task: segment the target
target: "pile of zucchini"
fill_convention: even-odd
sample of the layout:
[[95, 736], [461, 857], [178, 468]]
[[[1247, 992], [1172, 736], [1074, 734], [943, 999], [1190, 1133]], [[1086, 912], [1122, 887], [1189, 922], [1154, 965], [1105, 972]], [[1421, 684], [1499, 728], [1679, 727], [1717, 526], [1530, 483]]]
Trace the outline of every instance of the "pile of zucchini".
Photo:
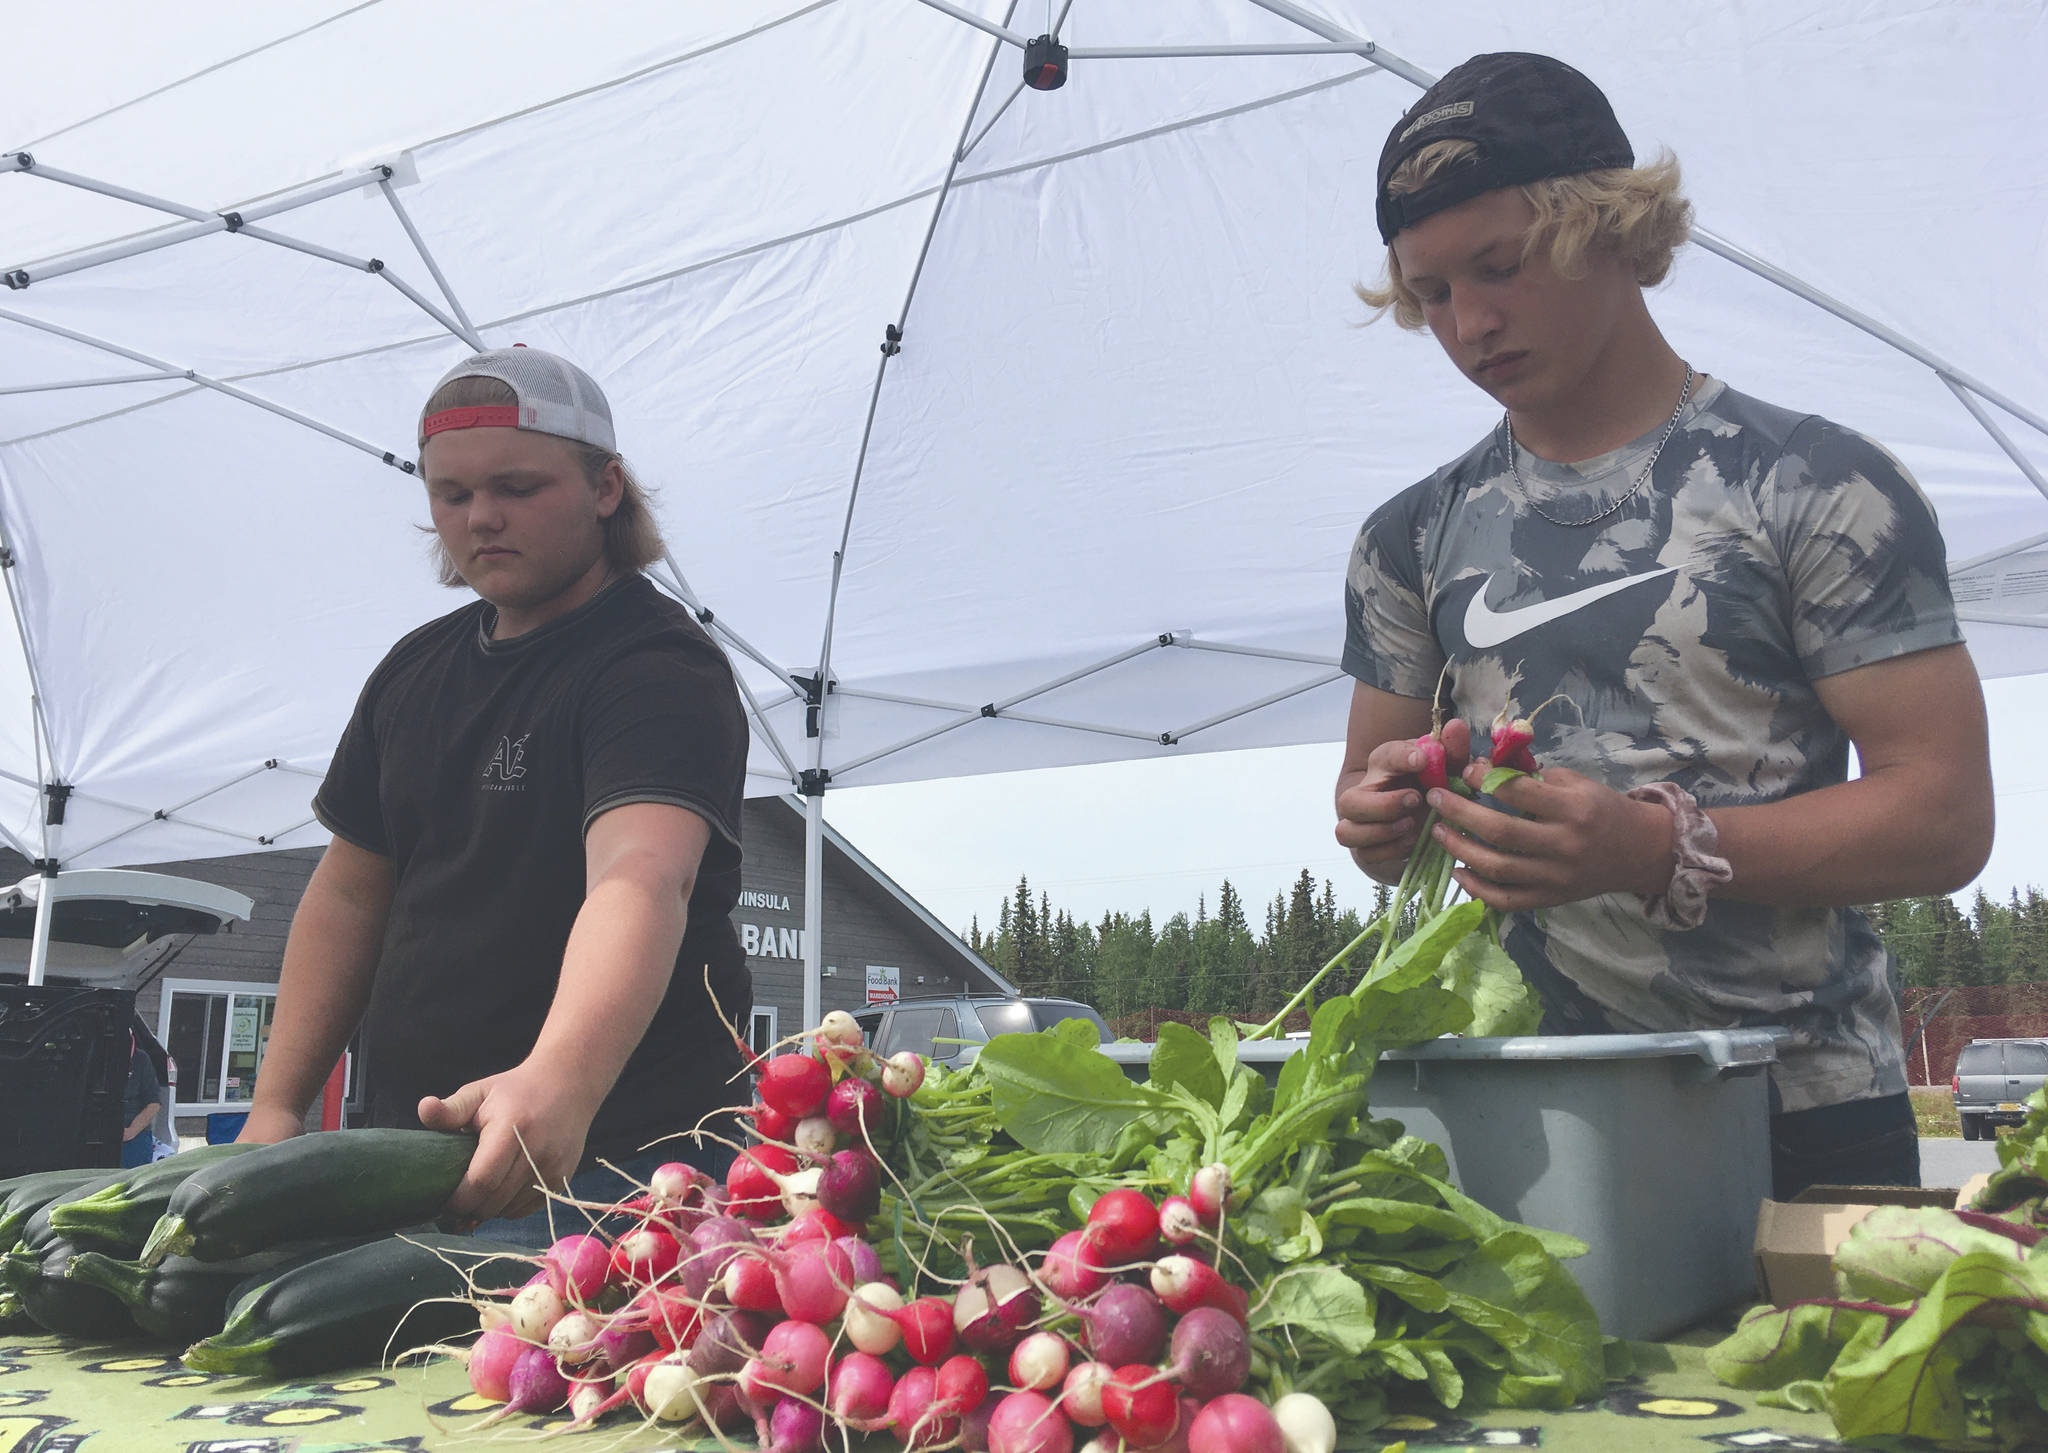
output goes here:
[[142, 1168], [51, 1171], [0, 1181], [0, 1329], [17, 1320], [62, 1336], [95, 1341], [146, 1339], [177, 1344], [194, 1370], [262, 1377], [313, 1374], [380, 1362], [412, 1346], [437, 1343], [475, 1327], [472, 1292], [509, 1292], [532, 1278], [538, 1261], [526, 1248], [437, 1233], [429, 1227], [460, 1182], [475, 1146], [467, 1136], [389, 1129], [321, 1132], [266, 1146], [231, 1144], [188, 1150]]

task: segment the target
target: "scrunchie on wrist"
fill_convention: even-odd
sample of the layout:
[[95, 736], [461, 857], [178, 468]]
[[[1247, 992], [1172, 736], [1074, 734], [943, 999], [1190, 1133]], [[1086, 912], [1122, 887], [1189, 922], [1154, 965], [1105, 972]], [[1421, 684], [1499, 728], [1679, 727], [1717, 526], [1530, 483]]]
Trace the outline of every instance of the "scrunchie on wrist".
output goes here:
[[1718, 830], [1690, 793], [1670, 782], [1656, 782], [1630, 789], [1626, 795], [1633, 800], [1659, 803], [1670, 811], [1673, 818], [1672, 844], [1674, 868], [1669, 885], [1661, 895], [1644, 896], [1641, 901], [1646, 918], [1662, 929], [1687, 930], [1699, 927], [1705, 920], [1711, 888], [1733, 881], [1732, 865], [1718, 854]]

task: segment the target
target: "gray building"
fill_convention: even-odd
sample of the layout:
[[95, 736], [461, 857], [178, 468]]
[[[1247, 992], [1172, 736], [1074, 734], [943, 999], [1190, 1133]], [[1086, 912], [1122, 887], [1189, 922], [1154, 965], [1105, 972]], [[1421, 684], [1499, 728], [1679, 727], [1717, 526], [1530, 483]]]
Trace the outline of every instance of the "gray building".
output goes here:
[[[178, 1065], [175, 1108], [181, 1135], [204, 1134], [207, 1115], [246, 1111], [267, 1038], [283, 951], [293, 914], [321, 850], [301, 849], [153, 865], [149, 870], [221, 885], [247, 896], [255, 904], [250, 918], [214, 933], [166, 933], [131, 948], [124, 979], [138, 988], [137, 1010]], [[828, 825], [824, 869], [824, 1008], [854, 1009], [883, 999], [927, 994], [1012, 992], [1010, 985], [887, 875]], [[797, 798], [748, 799], [741, 827], [744, 852], [741, 899], [732, 916], [747, 954], [756, 992], [751, 1006], [724, 1006], [730, 1016], [744, 1015], [750, 1039], [761, 1047], [802, 1026], [804, 812]], [[13, 883], [33, 870], [14, 854], [0, 852], [0, 883]], [[358, 1106], [362, 1095], [351, 1054], [349, 1103]], [[60, 968], [51, 968], [51, 982], [65, 978]]]

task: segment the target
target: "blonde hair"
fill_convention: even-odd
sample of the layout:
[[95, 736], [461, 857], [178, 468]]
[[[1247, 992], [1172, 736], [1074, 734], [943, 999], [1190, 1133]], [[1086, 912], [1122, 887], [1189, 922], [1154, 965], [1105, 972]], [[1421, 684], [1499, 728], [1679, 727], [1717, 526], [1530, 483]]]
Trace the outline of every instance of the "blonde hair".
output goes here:
[[[651, 493], [619, 454], [588, 443], [563, 438], [562, 442], [574, 453], [585, 478], [593, 489], [602, 489], [607, 468], [616, 461], [624, 475], [624, 485], [618, 505], [611, 516], [603, 521], [604, 550], [608, 562], [621, 573], [641, 571], [664, 556], [666, 548], [652, 509]], [[493, 377], [466, 376], [452, 379], [435, 392], [423, 410], [421, 417], [447, 409], [484, 406], [507, 406], [517, 404], [517, 396], [511, 386]], [[440, 584], [458, 589], [466, 584], [449, 553], [436, 536], [432, 549]], [[419, 467], [424, 478], [424, 440]]]
[[[1588, 255], [1597, 252], [1619, 257], [1631, 264], [1638, 284], [1646, 289], [1665, 280], [1677, 249], [1689, 237], [1693, 209], [1679, 193], [1680, 171], [1676, 158], [1666, 151], [1646, 167], [1605, 169], [1522, 184], [1518, 189], [1534, 209], [1534, 220], [1523, 241], [1523, 262], [1545, 247], [1554, 270], [1569, 279], [1585, 276]], [[1389, 193], [1410, 194], [1452, 168], [1475, 161], [1480, 153], [1474, 142], [1448, 139], [1422, 148], [1399, 165], [1387, 184]], [[1426, 326], [1420, 298], [1405, 285], [1398, 258], [1388, 246], [1384, 285], [1356, 284], [1354, 290], [1377, 318], [1391, 309], [1397, 326], [1416, 331]]]

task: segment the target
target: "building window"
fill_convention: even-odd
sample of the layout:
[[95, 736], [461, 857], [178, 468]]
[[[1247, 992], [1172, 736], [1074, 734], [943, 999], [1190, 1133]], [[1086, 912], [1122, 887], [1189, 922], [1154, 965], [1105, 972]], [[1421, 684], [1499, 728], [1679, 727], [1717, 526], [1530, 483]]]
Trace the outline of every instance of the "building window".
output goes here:
[[157, 1035], [180, 1069], [174, 1114], [246, 1108], [251, 1100], [270, 1032], [276, 997], [275, 985], [173, 980], [165, 981]]
[[750, 1025], [750, 1047], [756, 1055], [767, 1053], [778, 1039], [778, 1009], [774, 1006], [755, 1006], [752, 1010]]

